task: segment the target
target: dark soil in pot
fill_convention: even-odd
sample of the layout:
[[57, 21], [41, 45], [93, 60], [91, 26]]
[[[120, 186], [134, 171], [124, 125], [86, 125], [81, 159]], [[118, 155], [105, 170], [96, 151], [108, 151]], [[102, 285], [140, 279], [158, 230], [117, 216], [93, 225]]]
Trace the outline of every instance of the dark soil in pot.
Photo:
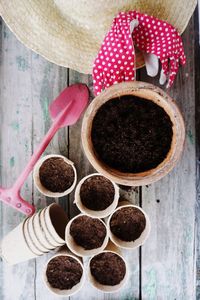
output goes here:
[[80, 189], [80, 195], [81, 201], [85, 207], [86, 207], [91, 210], [98, 211], [104, 210], [111, 205], [114, 199], [115, 193], [115, 191], [112, 182], [103, 176], [96, 175], [88, 178], [84, 181]]
[[77, 261], [77, 260], [71, 257], [65, 256], [58, 256], [54, 258], [48, 263], [48, 264], [46, 272], [47, 279], [50, 285], [54, 288], [56, 288], [62, 290], [66, 289], [66, 290], [70, 289], [74, 286], [80, 282], [82, 275], [83, 271], [81, 266]]
[[88, 217], [90, 216], [81, 216], [73, 220], [70, 227], [70, 233], [77, 245], [81, 246], [82, 247], [86, 250], [90, 250], [95, 249], [101, 247], [103, 243], [106, 236], [106, 229], [104, 225], [99, 219]]
[[130, 95], [126, 95], [108, 101], [99, 108], [93, 120], [91, 136], [94, 149], [100, 160], [110, 167], [125, 173], [138, 173], [147, 171], [156, 167], [166, 158], [171, 146], [173, 132], [170, 118], [163, 108], [151, 101]]
[[124, 262], [120, 256], [114, 253], [110, 252], [104, 252], [106, 253], [101, 253], [92, 258], [91, 262], [90, 263], [90, 270], [92, 275], [100, 284], [113, 286], [119, 284], [123, 279], [125, 275], [126, 271], [126, 267]]
[[74, 181], [74, 177], [75, 177], [74, 171], [71, 165], [64, 161], [64, 159], [59, 157], [53, 157], [44, 161], [41, 166], [39, 170], [39, 175], [41, 184], [47, 189], [52, 192], [57, 192], [61, 193], [65, 191], [71, 187]]
[[131, 242], [129, 241], [134, 241], [139, 238], [143, 231], [144, 231], [146, 224], [146, 220], [144, 215], [141, 210], [140, 210], [135, 207], [123, 207], [125, 208], [118, 209], [112, 216], [110, 222], [110, 229], [113, 234], [118, 238], [124, 241]]

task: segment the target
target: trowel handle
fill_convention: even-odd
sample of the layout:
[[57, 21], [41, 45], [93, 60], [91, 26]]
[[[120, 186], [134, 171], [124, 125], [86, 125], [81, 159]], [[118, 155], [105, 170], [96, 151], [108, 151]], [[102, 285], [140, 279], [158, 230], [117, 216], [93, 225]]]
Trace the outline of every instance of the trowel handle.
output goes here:
[[0, 188], [0, 199], [1, 201], [17, 210], [26, 215], [29, 216], [33, 215], [35, 211], [35, 207], [29, 203], [24, 200], [23, 199], [20, 195], [18, 191], [17, 195], [13, 189], [13, 188], [8, 189], [4, 189]]
[[53, 122], [49, 130], [46, 134], [42, 141], [39, 145], [35, 152], [33, 154], [30, 160], [21, 174], [18, 178], [13, 187], [13, 190], [14, 188], [15, 192], [18, 192], [22, 186], [38, 160], [43, 153], [55, 134], [60, 127], [62, 123], [64, 118], [65, 118], [69, 108], [71, 104], [71, 102], [69, 102], [65, 109], [64, 109], [62, 113], [61, 112]]
[[25, 168], [20, 175], [16, 181], [13, 187], [13, 188], [16, 192], [19, 191], [22, 186], [38, 160], [43, 153], [53, 137], [57, 130], [57, 127], [53, 124], [43, 139], [43, 140], [39, 145], [37, 149], [33, 154], [31, 158]]

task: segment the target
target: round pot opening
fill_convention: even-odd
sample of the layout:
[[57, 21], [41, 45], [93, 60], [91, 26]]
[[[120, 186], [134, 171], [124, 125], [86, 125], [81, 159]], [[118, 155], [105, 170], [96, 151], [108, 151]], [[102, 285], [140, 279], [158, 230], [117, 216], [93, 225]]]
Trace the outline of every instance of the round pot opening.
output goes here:
[[[82, 125], [82, 142], [84, 151], [88, 159], [95, 169], [100, 173], [117, 183], [124, 185], [134, 186], [150, 184], [160, 179], [170, 172], [176, 164], [180, 157], [183, 149], [185, 134], [185, 128], [182, 116], [177, 106], [172, 98], [159, 88], [147, 83], [139, 82], [131, 82], [121, 83], [113, 86], [108, 89], [95, 98], [89, 106], [85, 114]], [[170, 149], [163, 161], [153, 168], [145, 171], [136, 173], [122, 172], [111, 167], [101, 160], [97, 154], [93, 145], [91, 133], [92, 133], [93, 120], [101, 106], [111, 99], [118, 98], [126, 95], [131, 95], [140, 99], [142, 98], [146, 100], [151, 101], [162, 108], [169, 117], [172, 124], [172, 137]]]

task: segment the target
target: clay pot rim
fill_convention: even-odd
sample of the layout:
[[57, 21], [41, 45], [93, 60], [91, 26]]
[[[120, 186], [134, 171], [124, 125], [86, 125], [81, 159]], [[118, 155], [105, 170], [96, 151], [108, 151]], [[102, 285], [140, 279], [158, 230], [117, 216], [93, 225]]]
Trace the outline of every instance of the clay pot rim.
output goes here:
[[[46, 155], [39, 159], [35, 166], [33, 171], [33, 175], [34, 183], [39, 192], [44, 195], [48, 197], [51, 197], [56, 198], [65, 196], [72, 192], [76, 185], [77, 179], [77, 172], [73, 162], [64, 156], [59, 154], [48, 154], [50, 155]], [[39, 172], [39, 170], [44, 161], [50, 158], [54, 158], [52, 157], [57, 157], [61, 158], [68, 164], [73, 168], [74, 174], [74, 181], [73, 183], [68, 189], [63, 192], [54, 192], [50, 191], [43, 186], [40, 181]]]
[[[125, 259], [122, 255], [114, 251], [104, 249], [106, 250], [101, 251], [101, 252], [94, 255], [89, 259], [87, 270], [87, 274], [90, 282], [92, 286], [99, 290], [104, 292], [105, 293], [114, 293], [119, 291], [126, 283], [130, 274], [128, 273], [130, 273], [127, 261]], [[90, 268], [90, 264], [92, 259], [96, 256], [102, 253], [107, 253], [105, 252], [110, 252], [115, 254], [117, 255], [124, 261], [126, 269], [126, 272], [124, 277], [120, 283], [116, 285], [112, 286], [108, 285], [108, 286], [102, 284], [97, 281], [91, 273]]]
[[[73, 254], [63, 253], [59, 253], [57, 254], [56, 254], [47, 261], [44, 268], [43, 275], [43, 280], [46, 287], [47, 287], [50, 292], [59, 297], [71, 296], [75, 294], [82, 288], [85, 281], [85, 269], [81, 260], [74, 255]], [[52, 287], [49, 283], [47, 279], [46, 273], [47, 267], [50, 261], [56, 257], [58, 257], [59, 256], [65, 256], [70, 257], [76, 260], [80, 265], [82, 269], [82, 274], [80, 282], [78, 283], [70, 289], [68, 290], [62, 290], [55, 288]], [[73, 288], [74, 290], [74, 291], [70, 293], [70, 292]]]
[[[119, 198], [119, 188], [117, 184], [113, 181], [110, 179], [99, 173], [93, 173], [86, 176], [81, 179], [76, 187], [75, 192], [75, 198], [74, 202], [80, 211], [84, 214], [94, 218], [105, 218], [107, 217], [114, 211], [118, 204]], [[89, 209], [82, 204], [80, 193], [81, 187], [88, 178], [92, 177], [94, 176], [101, 176], [109, 180], [113, 186], [114, 190], [114, 194], [113, 201], [106, 209], [102, 210], [95, 210]]]
[[[185, 135], [185, 127], [182, 115], [174, 100], [161, 89], [151, 84], [137, 81], [131, 82], [124, 82], [112, 86], [97, 96], [91, 103], [87, 109], [83, 118], [81, 135], [82, 139], [82, 143], [85, 154], [92, 165], [99, 173], [119, 184], [131, 186], [147, 185], [159, 180], [167, 174], [173, 169], [180, 157], [183, 150]], [[170, 118], [173, 124], [172, 128], [173, 132], [171, 147], [166, 158], [155, 168], [139, 173], [124, 173], [111, 168], [100, 160], [98, 158], [92, 145], [91, 136], [92, 122], [97, 111], [103, 104], [112, 99], [125, 95], [132, 95], [130, 94], [152, 101], [163, 108]]]

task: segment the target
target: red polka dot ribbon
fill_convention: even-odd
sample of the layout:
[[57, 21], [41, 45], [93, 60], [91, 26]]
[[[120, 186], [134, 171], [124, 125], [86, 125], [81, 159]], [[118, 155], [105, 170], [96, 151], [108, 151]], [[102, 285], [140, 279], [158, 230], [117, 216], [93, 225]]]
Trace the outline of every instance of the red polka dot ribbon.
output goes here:
[[[168, 79], [168, 86], [172, 85], [178, 70], [180, 64], [184, 65], [186, 60], [184, 52], [182, 40], [179, 34], [173, 26], [152, 16], [134, 11], [124, 13], [122, 11], [113, 21], [112, 26], [105, 38], [93, 66], [93, 74], [94, 92], [96, 96], [104, 89], [114, 84], [124, 81], [128, 81], [135, 80], [135, 54], [134, 45], [138, 47], [140, 51], [156, 55], [160, 60], [163, 72]], [[131, 33], [133, 28], [133, 33]]]

